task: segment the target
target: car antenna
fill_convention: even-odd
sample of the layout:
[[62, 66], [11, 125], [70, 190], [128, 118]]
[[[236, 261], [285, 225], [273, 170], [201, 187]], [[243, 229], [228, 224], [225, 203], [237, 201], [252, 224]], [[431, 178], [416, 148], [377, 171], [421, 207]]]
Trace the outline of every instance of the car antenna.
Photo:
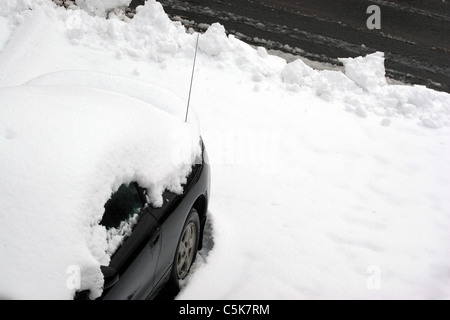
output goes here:
[[193, 82], [195, 69], [196, 60], [198, 48], [199, 41], [199, 37], [200, 33], [198, 33], [197, 36], [195, 52], [193, 64], [191, 79], [189, 93], [186, 112], [185, 123], [186, 121], [187, 123], [190, 104], [192, 89]]

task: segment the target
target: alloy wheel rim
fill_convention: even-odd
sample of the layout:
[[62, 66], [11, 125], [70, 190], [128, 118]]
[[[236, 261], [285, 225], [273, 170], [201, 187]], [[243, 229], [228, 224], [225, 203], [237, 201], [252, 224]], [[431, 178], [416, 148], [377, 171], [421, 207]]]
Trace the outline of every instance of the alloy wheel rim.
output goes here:
[[177, 265], [177, 274], [179, 279], [184, 279], [188, 273], [194, 257], [195, 250], [196, 236], [197, 238], [196, 228], [195, 224], [191, 221], [186, 227], [183, 232], [179, 246], [178, 250]]

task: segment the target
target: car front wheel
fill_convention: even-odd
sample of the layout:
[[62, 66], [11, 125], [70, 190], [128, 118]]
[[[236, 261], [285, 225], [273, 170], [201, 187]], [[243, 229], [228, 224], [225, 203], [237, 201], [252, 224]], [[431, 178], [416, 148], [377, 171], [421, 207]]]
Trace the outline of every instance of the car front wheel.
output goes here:
[[169, 285], [175, 290], [179, 290], [180, 280], [185, 279], [189, 272], [193, 263], [195, 262], [200, 236], [200, 221], [198, 212], [193, 208], [192, 208], [186, 220], [182, 230], [173, 264], [171, 277]]
[[179, 242], [177, 255], [176, 260], [176, 270], [178, 279], [184, 279], [187, 275], [194, 260], [197, 250], [198, 238], [199, 228], [196, 219], [199, 216], [195, 213], [192, 220], [191, 218], [185, 226], [181, 237]]

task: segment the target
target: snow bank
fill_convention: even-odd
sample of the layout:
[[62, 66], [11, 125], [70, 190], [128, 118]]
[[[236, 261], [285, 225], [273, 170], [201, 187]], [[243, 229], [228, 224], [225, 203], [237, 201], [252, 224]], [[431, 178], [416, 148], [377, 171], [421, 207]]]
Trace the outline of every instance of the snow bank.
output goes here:
[[383, 86], [388, 85], [385, 76], [384, 57], [384, 53], [380, 52], [375, 52], [377, 53], [370, 54], [365, 57], [349, 58], [344, 58], [338, 59], [344, 64], [346, 76], [353, 81], [360, 87], [368, 91], [372, 91]]
[[132, 0], [75, 0], [76, 4], [81, 8], [92, 14], [94, 14], [102, 17], [106, 17], [108, 13], [114, 9], [120, 8], [124, 8], [128, 7]]
[[369, 114], [380, 117], [380, 124], [385, 125], [390, 124], [393, 118], [402, 117], [409, 119], [415, 119], [417, 124], [430, 128], [439, 128], [450, 126], [450, 107], [448, 94], [428, 89], [424, 86], [388, 85], [385, 77], [384, 54], [378, 52], [364, 57], [340, 59], [344, 64], [345, 74], [339, 71], [315, 70], [308, 66], [302, 60], [297, 60], [286, 65], [281, 74], [284, 82], [289, 90], [297, 92], [304, 89], [310, 90], [326, 101], [341, 101], [345, 106], [345, 110], [353, 113], [365, 119]]
[[[0, 104], [1, 224], [1, 257], [11, 257], [0, 265], [0, 294], [7, 297], [71, 298], [73, 291], [66, 288], [69, 266], [81, 266], [82, 288], [92, 288], [94, 297], [101, 289], [99, 265], [108, 262], [106, 234], [97, 224], [105, 199], [122, 182], [135, 179], [154, 190], [153, 199], [157, 204], [164, 185], [177, 191], [182, 178], [169, 172], [187, 173], [182, 164], [197, 147], [192, 141], [199, 126], [212, 162], [213, 188], [210, 210], [214, 248], [197, 268], [178, 298], [236, 299], [405, 298], [449, 298], [449, 289], [449, 173], [450, 95], [420, 86], [388, 85], [385, 78], [382, 53], [342, 60], [346, 71], [318, 70], [299, 60], [290, 63], [227, 35], [222, 25], [213, 24], [200, 38], [192, 100], [190, 126], [166, 120], [182, 116], [189, 87], [196, 37], [168, 18], [159, 2], [148, 0], [128, 22], [112, 14], [105, 20], [103, 11], [94, 15], [85, 2], [85, 10], [67, 10], [48, 0], [0, 1]], [[138, 170], [142, 164], [129, 154], [154, 155], [149, 145], [160, 148], [168, 143], [181, 148], [175, 162], [165, 161], [167, 153], [144, 172], [156, 172], [152, 177]], [[167, 130], [173, 134], [144, 146], [132, 139], [138, 130], [145, 139], [156, 128]], [[155, 120], [155, 126], [145, 126], [142, 119], [148, 116]], [[66, 233], [47, 237], [56, 226]], [[22, 222], [21, 215], [37, 222]], [[98, 10], [101, 2], [91, 1]], [[74, 181], [76, 188], [63, 182]]]

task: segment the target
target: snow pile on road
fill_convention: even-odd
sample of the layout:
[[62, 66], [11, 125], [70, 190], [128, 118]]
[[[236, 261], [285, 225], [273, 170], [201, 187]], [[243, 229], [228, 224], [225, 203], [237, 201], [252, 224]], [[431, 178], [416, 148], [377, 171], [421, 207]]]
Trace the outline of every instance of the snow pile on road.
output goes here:
[[75, 0], [76, 4], [86, 11], [91, 13], [102, 17], [106, 17], [108, 13], [115, 9], [125, 8], [128, 7], [132, 0]]
[[[179, 299], [212, 299], [430, 298], [449, 299], [450, 205], [450, 172], [447, 168], [450, 160], [450, 95], [420, 86], [390, 85], [385, 80], [382, 53], [344, 60], [345, 72], [313, 69], [300, 60], [289, 63], [261, 48], [256, 49], [226, 34], [222, 25], [214, 24], [201, 36], [191, 106], [196, 112], [188, 120], [199, 126], [210, 156], [213, 177], [210, 218], [213, 223], [214, 246], [205, 259], [200, 258]], [[58, 85], [64, 88], [51, 101], [65, 101], [70, 105], [81, 96], [68, 89], [82, 87], [87, 97], [98, 98], [103, 89], [116, 92], [108, 101], [120, 110], [134, 104], [122, 101], [126, 95], [138, 104], [147, 103], [161, 107], [177, 117], [182, 114], [177, 96], [187, 96], [197, 35], [188, 33], [180, 23], [170, 21], [159, 2], [148, 0], [130, 21], [112, 12], [107, 19], [79, 9], [65, 9], [45, 0], [5, 1], [0, 2], [0, 86], [5, 93], [28, 88], [34, 93], [23, 95], [33, 101], [51, 94]], [[29, 288], [30, 297], [41, 289], [66, 286], [62, 274], [52, 280], [43, 267], [65, 269], [67, 265], [81, 262], [47, 260], [40, 268], [23, 270], [27, 257], [17, 254], [22, 261], [3, 264], [1, 294], [12, 293], [2, 289], [20, 287], [19, 270], [40, 281], [39, 287]], [[2, 126], [1, 155], [21, 141], [21, 132], [11, 124]], [[95, 274], [104, 252], [92, 245], [77, 257], [91, 261], [85, 266]], [[4, 193], [12, 209], [25, 207], [22, 191]], [[22, 120], [34, 127], [31, 117], [44, 123], [49, 120], [36, 109]], [[20, 225], [14, 218], [1, 213], [3, 228]], [[90, 148], [97, 155], [115, 146], [115, 142], [102, 146], [94, 143]], [[44, 158], [31, 167], [45, 177]], [[70, 167], [65, 177], [72, 180], [78, 169]], [[70, 229], [68, 239], [77, 244], [81, 235], [73, 236]], [[98, 283], [86, 277], [87, 286], [97, 287]], [[80, 205], [88, 212], [96, 208], [87, 203]], [[2, 256], [16, 252], [2, 246]], [[35, 195], [45, 199], [46, 186]], [[152, 89], [144, 83], [158, 83], [160, 89]], [[44, 241], [40, 253], [53, 246]], [[49, 228], [50, 223], [36, 226], [36, 230]], [[72, 217], [77, 221], [84, 218], [76, 212]], [[1, 165], [14, 166], [7, 159]], [[166, 91], [174, 92], [166, 101]], [[38, 190], [37, 185], [26, 192]], [[49, 158], [52, 149], [48, 141]], [[113, 115], [110, 123], [117, 124]]]
[[365, 58], [361, 57], [353, 58], [341, 58], [340, 61], [344, 64], [345, 68], [345, 72], [346, 76], [350, 79], [357, 85], [365, 90], [369, 91], [373, 91], [383, 86], [387, 86], [387, 82], [385, 77], [384, 54], [379, 52], [369, 55]]
[[320, 71], [313, 69], [300, 60], [291, 63], [286, 66], [282, 73], [284, 81], [290, 90], [299, 91], [301, 87], [309, 88], [318, 96], [327, 101], [341, 101], [345, 106], [346, 110], [364, 118], [368, 117], [369, 113], [379, 116], [383, 125], [390, 125], [392, 118], [403, 117], [416, 120], [418, 124], [431, 128], [440, 128], [444, 126], [450, 126], [450, 108], [448, 100], [448, 94], [428, 89], [422, 86], [388, 85], [385, 77], [384, 54], [379, 52], [363, 57], [339, 59], [343, 62], [345, 69], [345, 74], [340, 72], [324, 70]]

